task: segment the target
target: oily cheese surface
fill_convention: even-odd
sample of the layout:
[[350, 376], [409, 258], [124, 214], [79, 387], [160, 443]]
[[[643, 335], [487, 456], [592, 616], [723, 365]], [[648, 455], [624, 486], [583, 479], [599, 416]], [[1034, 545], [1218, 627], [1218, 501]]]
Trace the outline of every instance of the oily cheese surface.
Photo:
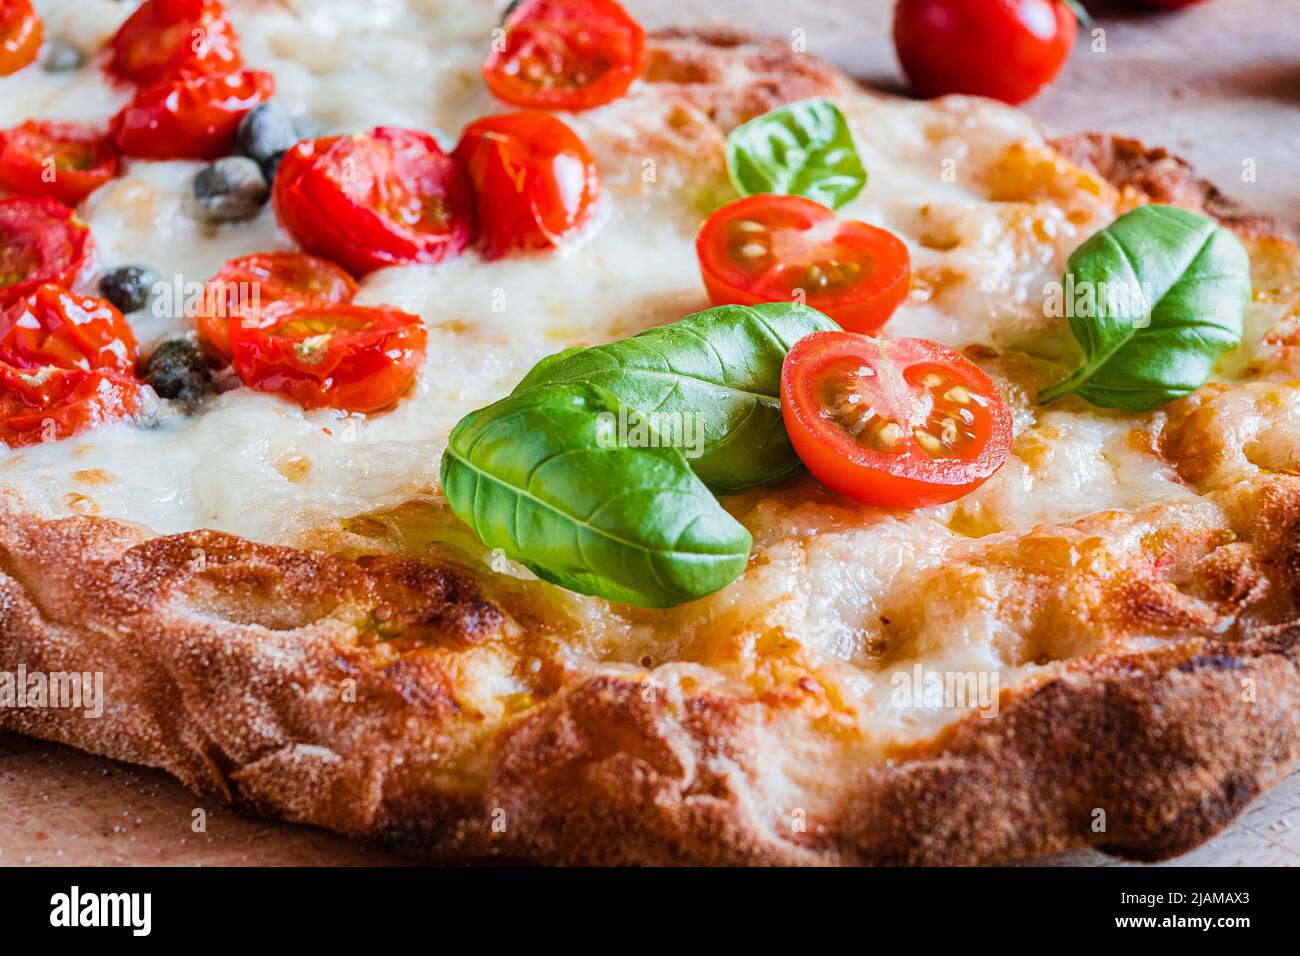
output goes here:
[[[1108, 412], [1071, 400], [1040, 408], [1032, 397], [1074, 365], [1079, 353], [1064, 321], [1044, 310], [1046, 290], [1078, 243], [1148, 196], [1064, 159], [1019, 111], [966, 97], [920, 104], [864, 93], [805, 55], [720, 34], [710, 43], [680, 32], [653, 38], [646, 74], [622, 101], [566, 119], [593, 150], [605, 188], [598, 213], [582, 237], [556, 254], [485, 262], [472, 252], [439, 266], [387, 269], [365, 279], [358, 302], [395, 305], [422, 316], [431, 330], [428, 356], [415, 391], [394, 412], [366, 419], [303, 411], [275, 397], [235, 388], [194, 419], [168, 415], [152, 429], [113, 427], [60, 443], [0, 453], [0, 485], [19, 509], [50, 518], [91, 514], [128, 523], [142, 538], [211, 529], [267, 545], [308, 546], [346, 557], [431, 558], [468, 576], [491, 609], [482, 636], [426, 647], [417, 642], [365, 650], [386, 668], [404, 669], [398, 708], [436, 710], [447, 727], [437, 771], [466, 793], [502, 777], [485, 756], [498, 734], [569, 688], [598, 679], [608, 691], [587, 705], [600, 718], [625, 681], [654, 681], [674, 702], [704, 691], [763, 709], [763, 746], [746, 767], [772, 815], [834, 820], [874, 768], [932, 746], [973, 711], [912, 690], [952, 674], [983, 676], [998, 690], [1026, 693], [1103, 659], [1183, 654], [1210, 638], [1241, 639], [1293, 619], [1295, 599], [1283, 582], [1300, 449], [1300, 294], [1296, 250], [1278, 239], [1248, 239], [1256, 282], [1243, 346], [1223, 360], [1211, 385], [1192, 398], [1147, 416]], [[634, 334], [706, 307], [692, 240], [704, 215], [731, 196], [722, 154], [728, 128], [779, 101], [809, 95], [833, 96], [850, 121], [870, 184], [841, 214], [890, 229], [910, 246], [914, 286], [886, 334], [933, 338], [968, 351], [1004, 388], [1016, 419], [1013, 455], [995, 478], [958, 503], [906, 513], [858, 507], [807, 480], [723, 500], [755, 538], [745, 576], [716, 595], [667, 612], [642, 611], [560, 591], [481, 548], [450, 514], [437, 486], [438, 462], [451, 427], [467, 412], [503, 396], [542, 355]], [[248, 65], [275, 73], [284, 103], [328, 132], [391, 124], [432, 129], [448, 147], [468, 120], [501, 109], [484, 93], [477, 69], [500, 13], [495, 5], [416, 0], [235, 0], [229, 4]], [[185, 217], [180, 203], [198, 164], [134, 162], [79, 210], [95, 232], [102, 267], [144, 261], [175, 281], [174, 308], [135, 322], [143, 346], [189, 323], [182, 303], [231, 256], [293, 246], [267, 210], [254, 222], [210, 231]], [[5, 82], [0, 126], [37, 116], [103, 123], [125, 97], [93, 70], [62, 76], [29, 71]], [[353, 604], [269, 623], [212, 593], [200, 609], [208, 618], [267, 627], [267, 647], [298, 654], [283, 635], [325, 620], [330, 642], [356, 641], [366, 614]], [[131, 8], [107, 0], [38, 2], [51, 35], [97, 49]], [[267, 798], [279, 813], [361, 831], [353, 819], [325, 819]], [[375, 571], [375, 591], [389, 594], [389, 571]], [[427, 703], [436, 675], [439, 708]]]

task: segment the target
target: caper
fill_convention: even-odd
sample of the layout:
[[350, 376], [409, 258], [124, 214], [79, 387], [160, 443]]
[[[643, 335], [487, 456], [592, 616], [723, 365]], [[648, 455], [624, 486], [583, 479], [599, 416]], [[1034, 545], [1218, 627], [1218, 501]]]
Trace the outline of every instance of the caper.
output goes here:
[[138, 265], [127, 265], [114, 269], [102, 277], [99, 284], [100, 293], [120, 311], [125, 314], [141, 311], [149, 305], [155, 288], [161, 280], [158, 274], [150, 267]]
[[299, 140], [300, 135], [293, 119], [275, 100], [258, 105], [248, 112], [240, 122], [236, 135], [236, 147], [238, 152], [259, 164], [267, 175], [268, 180], [273, 178], [274, 167], [267, 169], [269, 165]]
[[213, 390], [213, 374], [197, 342], [190, 336], [179, 336], [165, 339], [155, 347], [147, 362], [145, 378], [160, 397], [174, 401], [188, 413], [195, 411]]
[[47, 44], [40, 62], [41, 68], [48, 73], [69, 72], [80, 69], [86, 64], [86, 55], [78, 48], [68, 43], [57, 40], [50, 40]]
[[252, 159], [241, 156], [218, 159], [198, 173], [193, 182], [191, 192], [187, 197], [186, 206], [189, 215], [200, 222], [221, 223], [247, 220], [257, 215], [269, 197], [269, 185], [259, 165]]

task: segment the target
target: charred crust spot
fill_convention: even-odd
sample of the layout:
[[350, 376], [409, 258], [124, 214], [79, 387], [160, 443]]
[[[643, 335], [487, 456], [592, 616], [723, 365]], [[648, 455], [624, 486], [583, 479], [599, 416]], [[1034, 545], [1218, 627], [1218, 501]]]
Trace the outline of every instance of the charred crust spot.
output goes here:
[[369, 613], [376, 625], [366, 634], [390, 644], [400, 652], [436, 645], [462, 648], [484, 643], [500, 632], [506, 620], [500, 609], [483, 598], [468, 577], [458, 571], [419, 560], [369, 557], [359, 559], [358, 564], [372, 574], [378, 599]]
[[1146, 146], [1138, 140], [1102, 133], [1091, 132], [1067, 135], [1051, 141], [1051, 145], [1071, 162], [1100, 175], [1119, 188], [1132, 190], [1134, 194], [1153, 202], [1175, 205], [1216, 218], [1245, 236], [1276, 236], [1284, 232], [1276, 218], [1249, 212], [1210, 183], [1197, 177], [1189, 164], [1163, 148]]

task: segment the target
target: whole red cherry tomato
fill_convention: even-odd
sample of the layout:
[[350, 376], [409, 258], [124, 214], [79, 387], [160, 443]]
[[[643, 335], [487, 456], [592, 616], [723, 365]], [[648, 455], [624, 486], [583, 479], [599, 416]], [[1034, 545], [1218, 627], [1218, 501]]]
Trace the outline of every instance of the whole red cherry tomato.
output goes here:
[[462, 251], [474, 234], [473, 198], [468, 181], [458, 163], [442, 151], [434, 137], [424, 132], [383, 126], [369, 133], [302, 141], [288, 151], [280, 165], [272, 193], [273, 204], [280, 223], [309, 253], [333, 260], [358, 277], [385, 266], [436, 262]]
[[36, 58], [43, 41], [44, 31], [42, 22], [29, 0], [0, 0], [0, 77], [13, 74], [32, 63]]
[[11, 197], [0, 200], [0, 304], [46, 283], [52, 283], [66, 287], [70, 286], [90, 267], [94, 254], [94, 244], [88, 227], [76, 217], [72, 209], [48, 198]]
[[121, 79], [143, 85], [152, 85], [168, 79], [182, 71], [205, 74], [222, 74], [238, 69], [242, 63], [236, 34], [231, 25], [223, 4], [217, 0], [147, 0], [128, 17], [110, 43], [112, 56], [107, 68]]
[[927, 98], [955, 93], [985, 96], [1016, 104], [1031, 98], [1059, 73], [1069, 55], [1078, 29], [1075, 13], [1063, 0], [899, 0], [895, 10], [893, 30], [897, 53], [905, 73], [917, 91]]
[[364, 413], [382, 411], [397, 403], [413, 383], [426, 351], [427, 332], [420, 318], [393, 308], [335, 306], [307, 306], [282, 314], [272, 324], [258, 326], [232, 323], [229, 328], [235, 371], [247, 386], [279, 393], [308, 408], [329, 407]]
[[214, 356], [229, 361], [231, 357], [229, 327], [233, 323], [256, 326], [271, 324], [275, 317], [305, 306], [324, 306], [350, 303], [357, 291], [357, 285], [350, 275], [328, 260], [291, 252], [253, 254], [228, 261], [206, 286], [202, 310], [197, 319], [199, 337]]
[[484, 117], [467, 126], [453, 154], [466, 170], [475, 190], [483, 254], [492, 259], [513, 251], [542, 250], [557, 246], [587, 222], [601, 186], [595, 164], [584, 143], [567, 125], [548, 113], [524, 112]]
[[47, 196], [69, 206], [76, 206], [92, 192], [113, 178], [118, 167], [118, 154], [111, 140], [94, 129], [76, 124], [45, 121], [29, 121], [17, 127], [0, 132], [0, 189], [27, 196]]
[[12, 448], [69, 438], [86, 429], [97, 427], [137, 416], [145, 406], [142, 384], [132, 377], [101, 369], [61, 368], [52, 365], [23, 370], [0, 362], [0, 441]]
[[47, 284], [11, 300], [0, 312], [0, 361], [19, 368], [36, 368], [49, 365], [65, 368], [97, 369], [133, 375], [138, 361], [138, 347], [131, 328], [121, 313], [105, 299], [75, 294], [60, 286]]
[[271, 74], [257, 71], [238, 71], [219, 75], [183, 72], [157, 84], [141, 89], [112, 121], [113, 140], [124, 155], [157, 160], [178, 159], [213, 159], [231, 152], [240, 121], [255, 106], [270, 99], [276, 87]]

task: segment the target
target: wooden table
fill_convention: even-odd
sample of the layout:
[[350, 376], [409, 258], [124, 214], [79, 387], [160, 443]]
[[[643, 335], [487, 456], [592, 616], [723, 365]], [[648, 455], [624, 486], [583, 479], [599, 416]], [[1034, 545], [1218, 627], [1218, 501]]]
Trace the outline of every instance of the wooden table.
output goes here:
[[[1228, 193], [1300, 230], [1300, 47], [1300, 4], [1266, 0], [1216, 0], [1177, 14], [1133, 14], [1124, 0], [1089, 0], [1104, 35], [1104, 49], [1094, 50], [1091, 37], [1082, 38], [1062, 78], [1027, 108], [1051, 131], [1112, 130], [1177, 150]], [[213, 803], [200, 801], [162, 773], [130, 767], [28, 739], [0, 733], [0, 864], [363, 865], [407, 862], [384, 851], [312, 829], [244, 818]], [[624, 0], [647, 25], [693, 22], [702, 10], [730, 25], [788, 37], [795, 28], [805, 31], [809, 51], [832, 61], [874, 86], [903, 91], [889, 36], [889, 0], [709, 0]], [[1300, 864], [1300, 779], [1299, 775], [1260, 799], [1223, 835], [1172, 865]], [[1080, 853], [1047, 862], [1093, 865], [1114, 863], [1095, 853]], [[192, 832], [193, 810], [207, 811], [206, 833]], [[1243, 179], [1244, 162], [1253, 160], [1254, 182]]]

